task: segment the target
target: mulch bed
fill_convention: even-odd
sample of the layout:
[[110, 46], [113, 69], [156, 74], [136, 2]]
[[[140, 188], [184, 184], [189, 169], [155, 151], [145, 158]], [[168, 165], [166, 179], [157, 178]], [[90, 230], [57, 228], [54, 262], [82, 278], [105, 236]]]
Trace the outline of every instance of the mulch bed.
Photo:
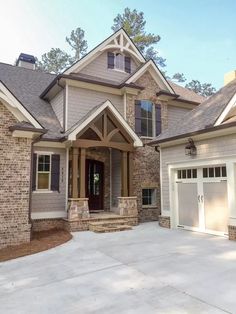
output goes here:
[[62, 244], [68, 241], [72, 238], [72, 235], [68, 232], [64, 230], [54, 229], [51, 230], [36, 232], [33, 233], [31, 242], [19, 245], [7, 247], [0, 250], [0, 262], [9, 260], [28, 255], [34, 254], [39, 252], [44, 251]]

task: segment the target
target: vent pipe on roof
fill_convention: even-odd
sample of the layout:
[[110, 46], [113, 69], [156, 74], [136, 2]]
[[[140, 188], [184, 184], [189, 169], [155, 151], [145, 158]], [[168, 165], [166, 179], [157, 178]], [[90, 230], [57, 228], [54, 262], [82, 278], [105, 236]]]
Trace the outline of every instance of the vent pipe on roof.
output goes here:
[[224, 86], [226, 85], [235, 79], [236, 79], [236, 70], [232, 71], [231, 71], [225, 74], [224, 77]]
[[33, 70], [35, 69], [35, 65], [36, 61], [35, 57], [31, 55], [23, 53], [21, 53], [18, 58], [16, 63], [16, 67], [17, 66]]

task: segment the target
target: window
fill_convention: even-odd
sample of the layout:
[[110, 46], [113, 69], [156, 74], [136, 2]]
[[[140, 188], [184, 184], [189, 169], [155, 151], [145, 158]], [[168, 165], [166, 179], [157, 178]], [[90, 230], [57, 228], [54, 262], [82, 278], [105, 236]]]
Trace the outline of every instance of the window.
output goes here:
[[38, 155], [37, 162], [37, 190], [49, 190], [50, 184], [50, 180], [51, 162], [51, 156], [49, 155]]
[[178, 170], [177, 173], [177, 178], [180, 179], [188, 179], [197, 178], [197, 169], [185, 169], [181, 170]]
[[142, 192], [142, 205], [145, 206], [156, 206], [156, 189], [150, 188], [152, 189], [146, 188], [148, 189], [143, 189]]
[[203, 168], [203, 178], [207, 178], [222, 177], [227, 177], [226, 167], [225, 166], [221, 167], [217, 166], [219, 167], [215, 167]]
[[135, 130], [138, 135], [148, 137], [154, 137], [160, 134], [161, 132], [161, 109], [160, 105], [156, 105], [151, 102], [152, 101], [146, 100], [140, 100], [135, 102]]
[[124, 71], [124, 56], [122, 54], [118, 53], [116, 53], [115, 56], [115, 69], [116, 69]]
[[123, 53], [117, 52], [108, 52], [107, 57], [108, 55], [107, 61], [108, 59], [108, 68], [111, 69], [115, 69], [120, 71], [124, 71], [128, 73], [131, 73], [131, 58], [122, 54]]

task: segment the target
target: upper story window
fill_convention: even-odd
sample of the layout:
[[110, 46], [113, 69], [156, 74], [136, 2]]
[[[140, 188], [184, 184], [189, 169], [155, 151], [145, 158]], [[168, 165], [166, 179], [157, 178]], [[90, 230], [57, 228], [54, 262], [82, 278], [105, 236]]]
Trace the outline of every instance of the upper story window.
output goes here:
[[154, 137], [160, 134], [161, 132], [161, 107], [162, 106], [153, 104], [151, 101], [147, 100], [139, 100], [135, 102], [135, 129], [136, 133], [140, 136], [149, 137]]
[[108, 52], [107, 57], [108, 55], [108, 68], [126, 72], [129, 73], [131, 73], [131, 58], [126, 56], [119, 52]]

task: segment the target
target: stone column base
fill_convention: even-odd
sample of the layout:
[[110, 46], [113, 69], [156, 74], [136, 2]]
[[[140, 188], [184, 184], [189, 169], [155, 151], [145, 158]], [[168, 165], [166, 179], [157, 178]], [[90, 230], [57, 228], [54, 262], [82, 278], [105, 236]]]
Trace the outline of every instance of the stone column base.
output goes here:
[[122, 216], [138, 216], [137, 203], [137, 197], [135, 196], [133, 197], [118, 197], [118, 206], [119, 214]]
[[171, 225], [170, 221], [170, 217], [168, 216], [161, 216], [160, 214], [159, 219], [159, 224], [161, 227], [168, 228], [170, 229]]
[[230, 225], [228, 227], [228, 234], [229, 240], [234, 240], [235, 242], [236, 238], [236, 226]]
[[88, 204], [88, 198], [72, 198], [68, 199], [68, 220], [83, 219], [90, 218], [90, 216]]

